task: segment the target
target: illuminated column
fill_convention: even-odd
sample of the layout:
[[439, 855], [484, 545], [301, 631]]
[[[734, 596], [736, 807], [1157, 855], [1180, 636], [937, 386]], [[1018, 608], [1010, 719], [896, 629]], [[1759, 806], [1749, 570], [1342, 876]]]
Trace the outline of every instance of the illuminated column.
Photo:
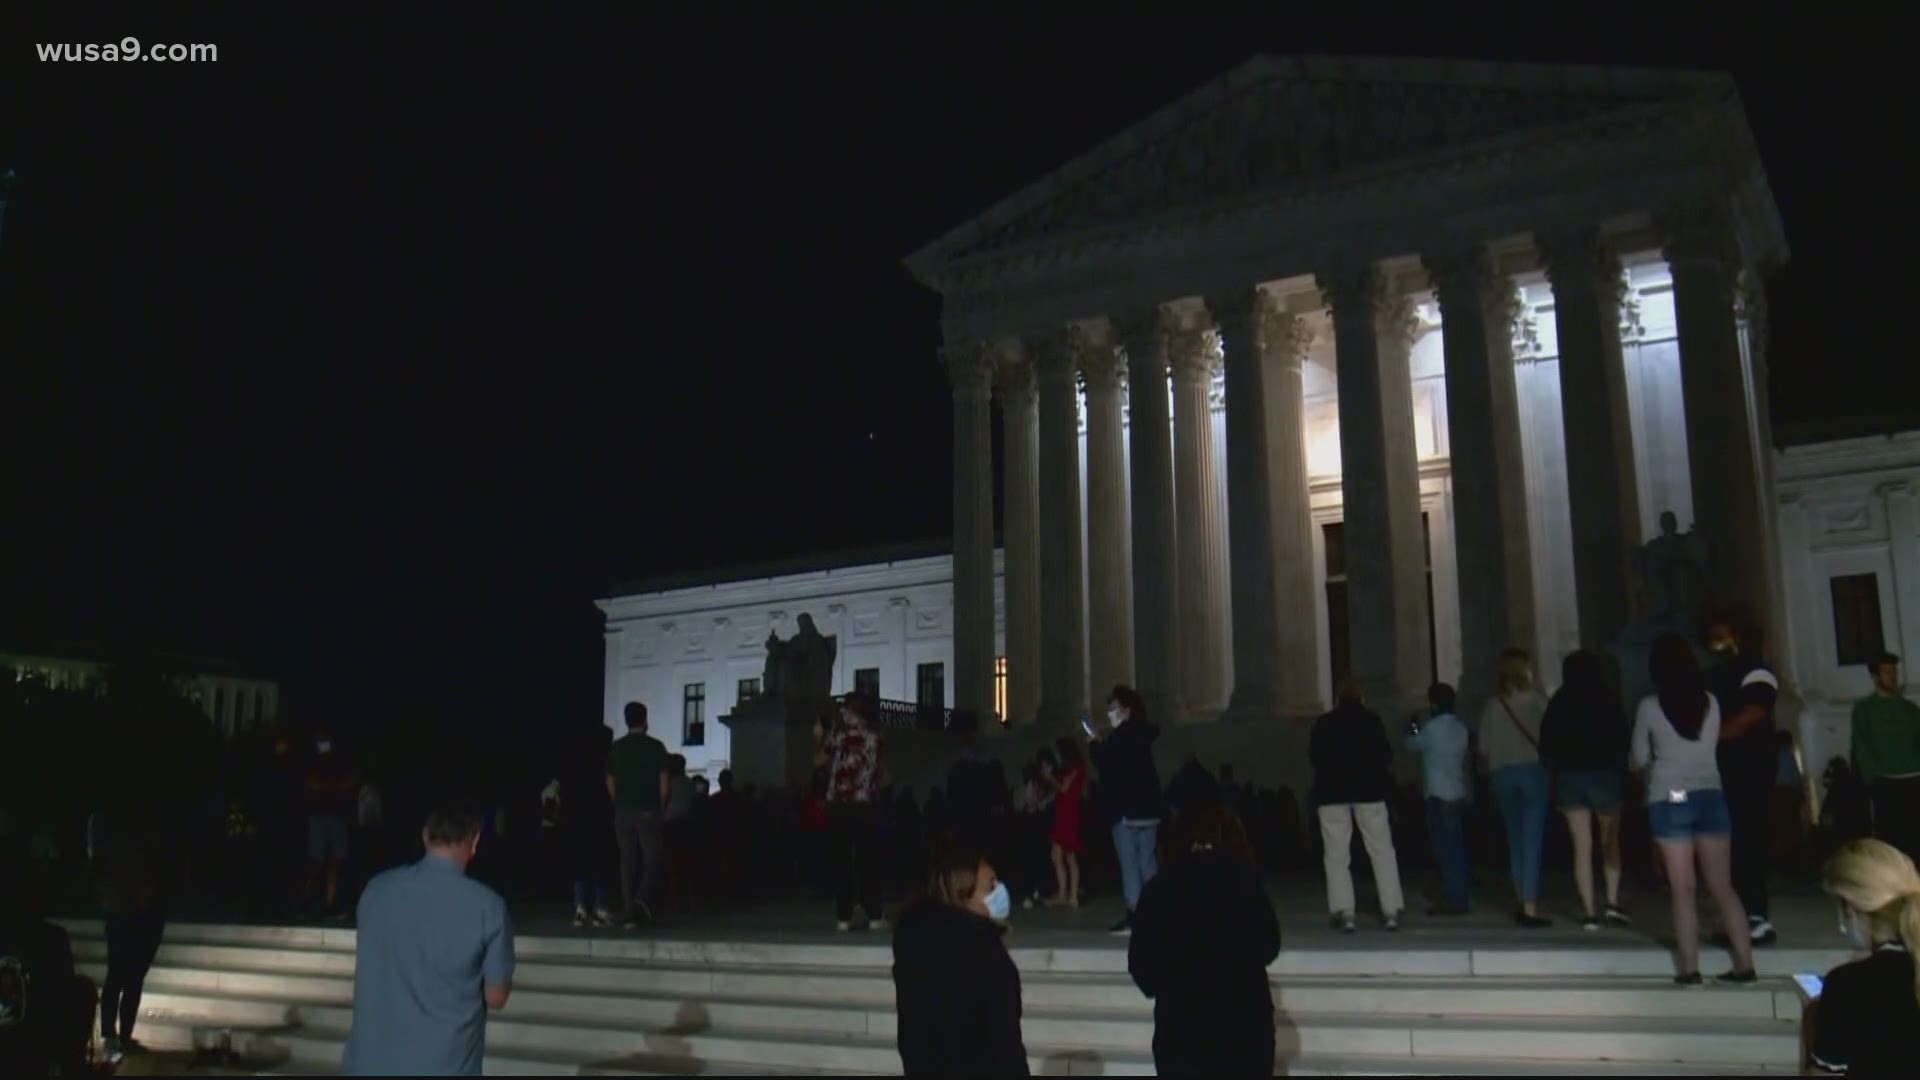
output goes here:
[[1605, 648], [1628, 623], [1631, 612], [1631, 557], [1642, 538], [1629, 406], [1619, 328], [1620, 265], [1590, 228], [1543, 236], [1546, 270], [1553, 289], [1559, 353], [1559, 367], [1580, 641], [1584, 648]]
[[1213, 445], [1210, 406], [1212, 379], [1221, 362], [1214, 333], [1206, 327], [1184, 327], [1173, 332], [1169, 345], [1174, 391], [1176, 543], [1180, 591], [1182, 684], [1191, 719], [1213, 718], [1225, 707], [1227, 696], [1227, 660], [1223, 650], [1226, 626], [1223, 509], [1213, 482], [1217, 466]]
[[1038, 455], [1038, 395], [1031, 363], [1015, 341], [999, 350], [997, 372], [1004, 420], [1004, 524], [1007, 685], [1009, 720], [1029, 724], [1038, 717], [1041, 695], [1041, 624]]
[[1321, 275], [1320, 284], [1333, 315], [1336, 349], [1351, 672], [1378, 709], [1399, 709], [1424, 701], [1430, 673], [1426, 586], [1409, 368], [1413, 312], [1404, 297], [1389, 294], [1376, 268], [1367, 264]]
[[1133, 606], [1129, 562], [1130, 537], [1127, 510], [1127, 472], [1123, 407], [1127, 370], [1112, 338], [1082, 337], [1078, 343], [1078, 361], [1085, 380], [1087, 404], [1087, 531], [1090, 700], [1100, 700], [1117, 684], [1134, 684], [1132, 636]]
[[1180, 656], [1181, 626], [1177, 570], [1167, 333], [1162, 314], [1155, 308], [1117, 321], [1127, 360], [1129, 381], [1132, 569], [1134, 601], [1134, 650], [1139, 692], [1157, 723], [1181, 723], [1186, 717]]
[[1534, 639], [1533, 595], [1523, 460], [1512, 350], [1513, 284], [1494, 269], [1484, 249], [1476, 248], [1431, 257], [1426, 264], [1442, 311], [1446, 393], [1462, 641], [1461, 699], [1470, 702], [1484, 701], [1493, 691], [1494, 671], [1500, 651], [1511, 646], [1529, 647]]
[[1279, 658], [1274, 683], [1278, 709], [1287, 716], [1311, 716], [1321, 711], [1320, 674], [1324, 669], [1315, 594], [1318, 588], [1314, 554], [1305, 424], [1304, 365], [1312, 334], [1305, 321], [1274, 303], [1261, 306], [1260, 335], [1266, 363], [1268, 409], [1267, 458], [1273, 505], [1273, 574], [1278, 614]]
[[1040, 586], [1046, 602], [1041, 605], [1041, 717], [1047, 725], [1065, 730], [1086, 709], [1088, 697], [1086, 670], [1077, 390], [1073, 360], [1064, 330], [1036, 337], [1027, 346], [1033, 359], [1038, 382]]
[[1273, 681], [1279, 669], [1279, 628], [1274, 576], [1274, 509], [1269, 471], [1266, 363], [1258, 333], [1259, 308], [1266, 302], [1257, 288], [1251, 287], [1207, 300], [1218, 334], [1224, 364], [1231, 620], [1234, 682], [1229, 708], [1237, 720], [1265, 720], [1275, 715], [1276, 696]]
[[953, 559], [954, 709], [972, 712], [983, 721], [993, 710], [994, 613], [993, 590], [993, 531], [991, 457], [991, 369], [984, 347], [970, 343], [948, 347], [944, 356], [954, 398]]
[[1718, 211], [1691, 207], [1660, 222], [1667, 237], [1665, 255], [1672, 272], [1695, 525], [1706, 540], [1713, 599], [1741, 606], [1755, 618], [1768, 618], [1773, 611], [1774, 580], [1767, 564], [1767, 497], [1763, 489], [1751, 399], [1735, 319], [1734, 291], [1741, 259], [1728, 222]]

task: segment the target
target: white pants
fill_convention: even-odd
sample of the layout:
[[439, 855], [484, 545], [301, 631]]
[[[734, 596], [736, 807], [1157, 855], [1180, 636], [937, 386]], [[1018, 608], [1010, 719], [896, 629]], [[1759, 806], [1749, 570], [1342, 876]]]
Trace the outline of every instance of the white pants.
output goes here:
[[1403, 911], [1404, 903], [1386, 804], [1382, 802], [1359, 804], [1338, 804], [1318, 807], [1318, 814], [1325, 851], [1324, 858], [1329, 910], [1334, 914], [1352, 914], [1355, 906], [1354, 889], [1350, 868], [1350, 852], [1352, 832], [1356, 822], [1372, 866], [1383, 915], [1396, 917]]

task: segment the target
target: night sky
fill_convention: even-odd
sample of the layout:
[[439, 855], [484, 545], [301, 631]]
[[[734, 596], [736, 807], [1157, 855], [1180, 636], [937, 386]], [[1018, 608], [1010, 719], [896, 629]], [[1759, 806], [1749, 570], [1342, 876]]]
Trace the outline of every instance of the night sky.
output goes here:
[[[949, 399], [935, 357], [938, 306], [898, 265], [907, 252], [1257, 51], [1381, 53], [1722, 68], [1738, 75], [1795, 256], [1773, 289], [1779, 418], [1873, 411], [1899, 396], [1865, 378], [1904, 332], [1914, 226], [1893, 165], [1913, 152], [1902, 69], [1858, 51], [1890, 36], [1871, 27], [1794, 27], [1792, 40], [1681, 34], [1607, 8], [1578, 39], [1514, 17], [1462, 36], [1311, 25], [1296, 4], [1264, 24], [1188, 16], [1051, 25], [950, 24], [915, 6], [905, 15], [667, 20], [654, 5], [561, 22], [544, 9], [512, 22], [478, 22], [452, 6], [332, 28], [175, 15], [150, 8], [0, 31], [0, 164], [21, 174], [0, 242], [0, 392], [6, 460], [0, 475], [0, 644], [153, 646], [232, 657], [285, 679], [296, 717], [352, 728], [430, 714], [525, 733], [598, 717], [600, 649], [594, 599], [613, 581], [843, 547], [944, 536], [949, 523]], [[119, 40], [216, 42], [216, 64], [40, 64], [32, 42]]]

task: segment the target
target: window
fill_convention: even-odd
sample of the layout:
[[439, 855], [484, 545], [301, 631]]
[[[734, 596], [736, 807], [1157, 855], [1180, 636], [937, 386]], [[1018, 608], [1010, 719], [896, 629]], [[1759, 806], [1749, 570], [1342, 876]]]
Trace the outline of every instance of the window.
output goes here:
[[[1336, 694], [1351, 670], [1350, 655], [1351, 643], [1347, 604], [1347, 571], [1345, 560], [1344, 522], [1332, 522], [1323, 526], [1326, 577], [1329, 659], [1332, 690]], [[1427, 609], [1430, 681], [1438, 681], [1436, 618], [1434, 609], [1431, 541], [1428, 514], [1421, 514], [1421, 528]]]
[[760, 695], [762, 682], [759, 677], [738, 680], [736, 704], [744, 704]]
[[1884, 648], [1877, 576], [1871, 573], [1832, 577], [1830, 581], [1837, 663], [1842, 666], [1869, 664]]
[[684, 747], [696, 747], [704, 745], [704, 730], [705, 690], [704, 683], [694, 683], [685, 685], [683, 696], [683, 729], [681, 742]]
[[994, 709], [1002, 725], [1009, 723], [1008, 682], [1008, 662], [1006, 656], [997, 656], [994, 662]]
[[916, 704], [924, 708], [942, 708], [945, 702], [944, 681], [944, 663], [921, 663], [917, 670], [917, 681]]
[[878, 700], [880, 695], [880, 670], [876, 668], [863, 668], [855, 670], [854, 681], [854, 690], [872, 700]]

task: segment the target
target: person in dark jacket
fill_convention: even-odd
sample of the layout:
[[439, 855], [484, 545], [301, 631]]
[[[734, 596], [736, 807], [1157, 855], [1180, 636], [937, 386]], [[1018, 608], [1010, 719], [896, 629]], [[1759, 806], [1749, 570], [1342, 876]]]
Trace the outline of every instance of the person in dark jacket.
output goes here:
[[168, 857], [165, 840], [157, 826], [157, 817], [164, 813], [136, 798], [126, 798], [95, 816], [90, 839], [107, 943], [107, 965], [99, 1003], [100, 1031], [106, 1063], [117, 1066], [129, 1051], [140, 1049], [133, 1036], [146, 977], [156, 957], [164, 931], [162, 876]]
[[1133, 688], [1123, 685], [1114, 687], [1107, 705], [1107, 725], [1095, 728], [1091, 756], [1100, 774], [1100, 789], [1110, 821], [1120, 867], [1126, 912], [1110, 931], [1117, 935], [1129, 934], [1141, 890], [1157, 871], [1158, 832], [1163, 810], [1162, 790], [1151, 749], [1160, 729], [1148, 721], [1144, 700]]
[[12, 844], [0, 840], [0, 880], [8, 884], [0, 890], [0, 1076], [86, 1075], [85, 1057], [90, 1038], [96, 991], [91, 981], [77, 972], [68, 932], [43, 917], [37, 891], [29, 883], [28, 858]]
[[989, 862], [970, 851], [946, 851], [935, 857], [925, 892], [900, 914], [893, 940], [898, 1044], [904, 1075], [965, 1077], [1026, 1076], [1031, 1074], [1021, 1031], [1022, 1001], [1020, 975], [1002, 941], [1003, 924], [1011, 908], [1010, 896]]
[[1350, 859], [1352, 832], [1357, 824], [1373, 868], [1385, 928], [1397, 931], [1404, 906], [1387, 805], [1393, 787], [1389, 769], [1393, 752], [1380, 717], [1365, 706], [1359, 682], [1350, 678], [1343, 684], [1336, 707], [1316, 721], [1310, 736], [1309, 755], [1314, 774], [1313, 795], [1321, 828], [1329, 907], [1334, 927], [1350, 934], [1356, 929]]
[[1220, 782], [1200, 761], [1197, 755], [1190, 753], [1185, 762], [1168, 783], [1165, 802], [1174, 818], [1206, 804], [1223, 801]]
[[1258, 873], [1243, 826], [1226, 808], [1211, 802], [1185, 811], [1173, 822], [1161, 872], [1143, 890], [1129, 947], [1128, 970], [1141, 992], [1155, 1001], [1154, 1058], [1158, 1074], [1178, 1076], [1272, 1076], [1274, 1069], [1275, 1044], [1274, 1011], [1266, 968], [1279, 954], [1280, 934], [1275, 912]]
[[[1563, 660], [1561, 685], [1550, 700], [1541, 720], [1540, 759], [1554, 777], [1558, 806], [1567, 823], [1572, 839], [1576, 885], [1582, 902], [1585, 929], [1598, 930], [1604, 921], [1625, 927], [1631, 922], [1620, 902], [1622, 864], [1620, 823], [1629, 734], [1623, 708], [1611, 685], [1602, 656], [1585, 650], [1572, 652]], [[1597, 911], [1593, 885], [1593, 827], [1598, 822], [1606, 895], [1605, 912]]]

